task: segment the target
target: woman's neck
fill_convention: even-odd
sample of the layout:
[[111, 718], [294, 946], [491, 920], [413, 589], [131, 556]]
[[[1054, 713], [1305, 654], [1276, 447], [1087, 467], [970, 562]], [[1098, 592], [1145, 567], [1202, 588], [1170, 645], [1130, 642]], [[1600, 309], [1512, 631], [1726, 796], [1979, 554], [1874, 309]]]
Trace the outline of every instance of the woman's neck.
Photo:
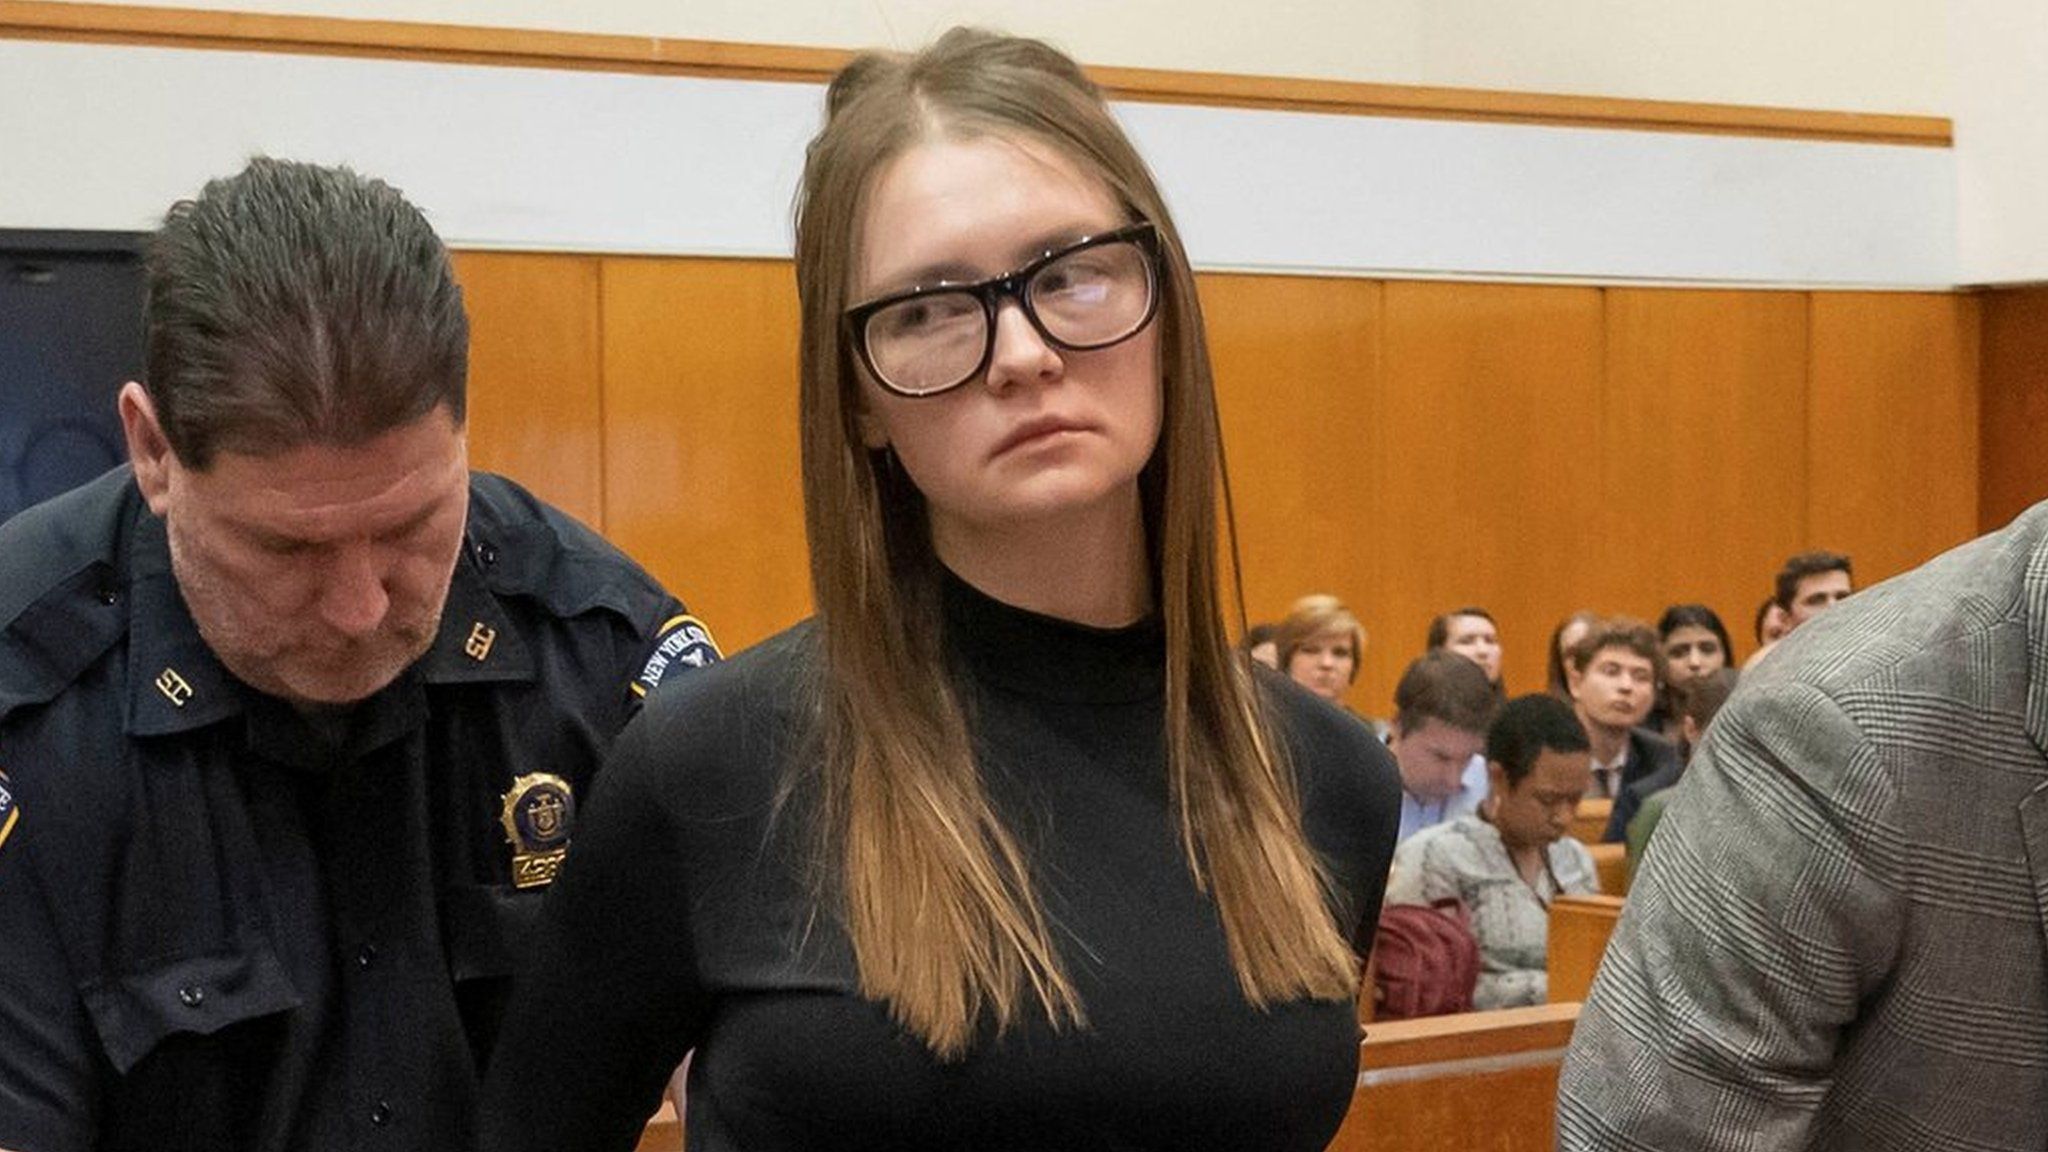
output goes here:
[[1540, 881], [1546, 872], [1545, 859], [1546, 845], [1516, 845], [1504, 841], [1508, 856], [1521, 878], [1533, 888], [1540, 888]]
[[1153, 610], [1151, 583], [1136, 485], [1097, 505], [1068, 515], [999, 524], [973, 524], [951, 518], [935, 518], [932, 524], [933, 547], [938, 557], [956, 576], [998, 601], [1047, 616], [1098, 627], [1120, 627], [1144, 618]]

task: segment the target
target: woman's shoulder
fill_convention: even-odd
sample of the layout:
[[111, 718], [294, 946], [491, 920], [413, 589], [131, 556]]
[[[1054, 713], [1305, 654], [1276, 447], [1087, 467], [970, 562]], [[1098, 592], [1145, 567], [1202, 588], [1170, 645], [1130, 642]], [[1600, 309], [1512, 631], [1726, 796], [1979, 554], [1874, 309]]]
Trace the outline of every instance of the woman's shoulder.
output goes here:
[[1257, 677], [1257, 688], [1269, 721], [1282, 744], [1297, 785], [1303, 830], [1311, 844], [1344, 884], [1365, 895], [1365, 907], [1376, 907], [1398, 836], [1401, 794], [1398, 773], [1391, 755], [1363, 721], [1317, 697], [1275, 673]]
[[665, 680], [622, 733], [604, 772], [615, 781], [608, 785], [668, 799], [697, 812], [716, 812], [733, 804], [751, 806], [776, 785], [793, 744], [811, 730], [817, 707], [817, 634], [812, 621], [805, 621], [708, 667]]
[[1281, 675], [1259, 668], [1255, 677], [1256, 687], [1286, 746], [1298, 778], [1305, 805], [1313, 801], [1389, 811], [1397, 821], [1400, 792], [1398, 771], [1390, 752], [1367, 721], [1312, 694]]

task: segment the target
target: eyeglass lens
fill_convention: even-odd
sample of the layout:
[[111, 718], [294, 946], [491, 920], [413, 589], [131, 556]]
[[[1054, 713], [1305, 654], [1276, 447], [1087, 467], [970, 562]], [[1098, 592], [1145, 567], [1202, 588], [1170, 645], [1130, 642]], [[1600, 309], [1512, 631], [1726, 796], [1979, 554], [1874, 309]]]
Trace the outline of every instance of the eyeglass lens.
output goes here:
[[[1153, 276], [1147, 251], [1133, 241], [1120, 241], [1083, 247], [1034, 269], [1022, 286], [1026, 314], [1046, 339], [1069, 350], [1086, 350], [1111, 345], [1134, 334], [1148, 318], [1152, 302]], [[978, 290], [967, 288], [923, 293], [878, 310], [867, 319], [863, 334], [872, 366], [886, 384], [905, 393], [926, 393], [943, 390], [965, 381], [979, 369], [992, 345], [991, 314]]]

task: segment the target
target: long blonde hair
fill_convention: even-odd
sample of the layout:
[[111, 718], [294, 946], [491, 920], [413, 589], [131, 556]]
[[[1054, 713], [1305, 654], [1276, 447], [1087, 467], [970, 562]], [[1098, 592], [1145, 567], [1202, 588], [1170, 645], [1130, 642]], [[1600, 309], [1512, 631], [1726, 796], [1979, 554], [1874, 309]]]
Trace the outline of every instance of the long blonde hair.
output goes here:
[[1296, 785], [1282, 749], [1263, 724], [1248, 676], [1226, 640], [1218, 588], [1216, 487], [1221, 449], [1202, 322], [1185, 253], [1151, 175], [1075, 62], [1037, 41], [956, 28], [918, 55], [863, 54], [829, 85], [826, 124], [810, 145], [796, 209], [796, 269], [802, 309], [801, 372], [802, 453], [806, 524], [822, 650], [820, 875], [833, 876], [863, 995], [887, 1003], [894, 1017], [944, 1059], [964, 1055], [985, 1020], [1005, 1031], [1033, 1001], [1055, 1025], [1085, 1025], [1086, 1013], [1056, 949], [1025, 853], [990, 803], [974, 762], [963, 707], [945, 672], [940, 565], [931, 548], [923, 498], [901, 470], [863, 446], [855, 420], [860, 382], [840, 321], [850, 301], [868, 189], [883, 166], [925, 139], [1003, 136], [1042, 142], [1101, 180], [1133, 216], [1156, 224], [1165, 254], [1160, 313], [1164, 407], [1161, 439], [1139, 480], [1151, 570], [1166, 637], [1165, 755], [1185, 854], [1194, 883], [1213, 894], [1239, 984], [1252, 1005], [1353, 995], [1357, 965], [1325, 902], [1325, 880], [1303, 836]]

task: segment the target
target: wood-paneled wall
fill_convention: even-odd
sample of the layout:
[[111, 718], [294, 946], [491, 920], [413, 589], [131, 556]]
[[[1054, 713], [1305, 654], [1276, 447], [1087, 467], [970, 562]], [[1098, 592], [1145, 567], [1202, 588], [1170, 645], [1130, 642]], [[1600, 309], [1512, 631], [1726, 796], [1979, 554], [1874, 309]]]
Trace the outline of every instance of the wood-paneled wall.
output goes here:
[[[1978, 531], [1981, 441], [1986, 508], [2023, 487], [1989, 405], [2040, 426], [2040, 390], [1986, 382], [1985, 431], [1979, 431], [1979, 302], [1970, 295], [1641, 289], [1221, 275], [1200, 278], [1214, 356], [1250, 616], [1275, 619], [1298, 594], [1329, 590], [1353, 605], [1372, 635], [1352, 704], [1384, 715], [1401, 668], [1418, 652], [1431, 614], [1467, 602], [1487, 606], [1501, 621], [1510, 687], [1541, 686], [1544, 642], [1557, 619], [1580, 606], [1652, 617], [1671, 602], [1701, 600], [1719, 610], [1745, 653], [1751, 616], [1781, 558], [1806, 546], [1849, 550], [1866, 584], [1916, 564]], [[796, 440], [796, 304], [790, 265], [781, 261], [466, 253], [457, 258], [473, 320], [471, 450], [479, 465], [505, 471], [605, 531], [709, 620], [728, 651], [757, 641], [809, 611]], [[1988, 362], [2012, 376], [2048, 342], [2048, 301], [1987, 311]]]
[[1982, 315], [1980, 522], [1985, 532], [2001, 526], [2021, 511], [2048, 497], [2048, 287], [1987, 291], [1980, 297]]
[[1978, 304], [1967, 295], [1816, 293], [1812, 298], [1811, 324], [1814, 353], [1809, 385], [1806, 493], [1809, 537], [1851, 554], [1862, 582], [1902, 571], [1976, 534], [1979, 478], [1978, 373]]

